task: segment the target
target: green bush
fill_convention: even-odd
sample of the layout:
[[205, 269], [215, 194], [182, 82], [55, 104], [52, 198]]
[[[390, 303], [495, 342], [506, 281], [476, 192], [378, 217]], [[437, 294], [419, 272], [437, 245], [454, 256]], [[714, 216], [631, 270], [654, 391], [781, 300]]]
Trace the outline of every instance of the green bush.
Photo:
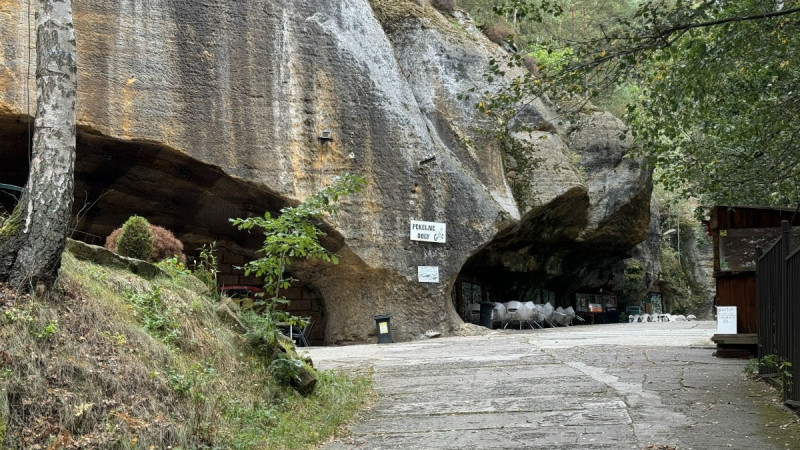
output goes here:
[[149, 223], [145, 218], [134, 215], [129, 218], [122, 227], [122, 231], [117, 241], [117, 251], [120, 255], [147, 261], [150, 259], [153, 249], [153, 241]]
[[[147, 260], [154, 262], [158, 262], [168, 258], [176, 258], [178, 262], [185, 265], [187, 261], [184, 252], [183, 243], [175, 237], [173, 233], [167, 229], [153, 224], [149, 224], [150, 231], [152, 238], [152, 252]], [[122, 232], [122, 228], [117, 228], [108, 235], [105, 242], [105, 248], [118, 253], [118, 240]]]

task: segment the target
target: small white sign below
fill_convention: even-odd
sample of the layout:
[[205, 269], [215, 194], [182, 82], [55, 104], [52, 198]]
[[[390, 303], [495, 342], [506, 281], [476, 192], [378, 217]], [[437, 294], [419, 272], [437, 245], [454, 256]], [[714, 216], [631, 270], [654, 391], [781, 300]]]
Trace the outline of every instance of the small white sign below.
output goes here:
[[418, 278], [419, 282], [424, 283], [439, 283], [439, 266], [418, 266]]
[[737, 306], [721, 306], [717, 308], [717, 334], [737, 334]]
[[419, 241], [441, 243], [446, 243], [446, 224], [444, 223], [430, 222], [411, 220], [410, 225], [410, 239], [413, 241]]

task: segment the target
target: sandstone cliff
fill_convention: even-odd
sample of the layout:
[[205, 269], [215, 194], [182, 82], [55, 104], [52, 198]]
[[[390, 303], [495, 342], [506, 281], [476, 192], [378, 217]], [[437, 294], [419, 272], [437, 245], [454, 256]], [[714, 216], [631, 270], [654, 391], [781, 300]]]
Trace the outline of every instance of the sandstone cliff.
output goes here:
[[[625, 158], [631, 140], [619, 141], [625, 126], [609, 114], [595, 113], [573, 124], [564, 123], [547, 105], [537, 99], [524, 117], [536, 132], [517, 134], [520, 150], [510, 155], [480, 133], [482, 121], [471, 100], [458, 97], [469, 88], [491, 89], [482, 76], [490, 59], [503, 51], [483, 37], [463, 15], [445, 16], [425, 3], [408, 0], [280, 0], [274, 1], [74, 0], [79, 72], [78, 118], [79, 122], [76, 204], [93, 204], [81, 217], [79, 229], [102, 237], [133, 213], [145, 215], [154, 223], [172, 228], [190, 249], [213, 240], [230, 250], [246, 254], [255, 249], [259, 239], [233, 231], [226, 219], [269, 211], [302, 200], [345, 170], [368, 178], [366, 191], [347, 199], [340, 214], [329, 219], [327, 244], [341, 255], [339, 266], [306, 264], [292, 268], [294, 275], [319, 293], [326, 306], [326, 342], [362, 342], [375, 333], [374, 314], [391, 312], [395, 340], [409, 339], [431, 328], [450, 333], [462, 324], [451, 301], [451, 289], [462, 270], [483, 276], [495, 273], [505, 285], [538, 283], [566, 295], [591, 278], [587, 286], [614, 284], [612, 267], [646, 237], [649, 222], [650, 172], [638, 161]], [[0, 182], [24, 183], [27, 95], [28, 23], [26, 1], [0, 0], [0, 156]], [[447, 223], [446, 244], [409, 241], [409, 220]], [[439, 266], [440, 283], [418, 283], [417, 266]]]

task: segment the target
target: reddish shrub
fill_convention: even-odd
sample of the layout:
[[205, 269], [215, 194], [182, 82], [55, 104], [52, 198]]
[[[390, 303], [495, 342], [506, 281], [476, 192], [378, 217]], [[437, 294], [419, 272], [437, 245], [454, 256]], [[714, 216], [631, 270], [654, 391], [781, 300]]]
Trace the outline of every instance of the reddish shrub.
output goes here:
[[122, 232], [122, 228], [121, 227], [112, 231], [106, 239], [104, 247], [112, 252], [116, 252], [116, 244], [118, 239]]
[[186, 257], [183, 252], [183, 245], [181, 241], [176, 238], [172, 232], [162, 227], [151, 225], [151, 232], [153, 239], [153, 253], [151, 257], [152, 261], [160, 261], [170, 257], [176, 255], [181, 262], [185, 264], [186, 262]]
[[[181, 241], [176, 238], [172, 232], [162, 227], [150, 224], [153, 245], [153, 249], [150, 260], [156, 262], [176, 255], [182, 263], [186, 264], [186, 257], [183, 251], [183, 245]], [[117, 253], [116, 245], [123, 228], [117, 228], [107, 238], [104, 247]]]

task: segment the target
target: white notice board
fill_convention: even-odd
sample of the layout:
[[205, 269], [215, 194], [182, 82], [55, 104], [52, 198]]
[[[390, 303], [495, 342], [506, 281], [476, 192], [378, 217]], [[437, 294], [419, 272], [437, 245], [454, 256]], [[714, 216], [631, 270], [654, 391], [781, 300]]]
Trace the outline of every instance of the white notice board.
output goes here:
[[419, 282], [424, 283], [439, 283], [439, 266], [418, 266], [418, 278]]
[[412, 220], [410, 222], [410, 239], [413, 241], [419, 241], [441, 243], [446, 243], [446, 223], [429, 222]]
[[737, 306], [721, 306], [717, 308], [717, 334], [737, 334]]

